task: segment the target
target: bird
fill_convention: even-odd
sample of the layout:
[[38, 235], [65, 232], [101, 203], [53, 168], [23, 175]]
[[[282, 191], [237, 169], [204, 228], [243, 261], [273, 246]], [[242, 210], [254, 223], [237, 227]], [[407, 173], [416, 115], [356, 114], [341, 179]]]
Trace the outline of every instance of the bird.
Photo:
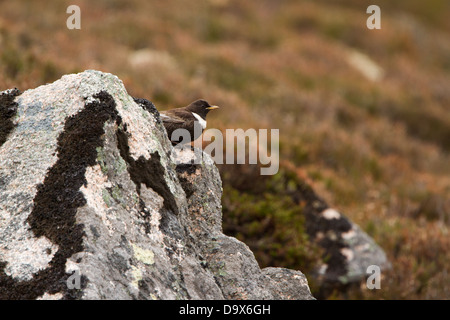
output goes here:
[[[160, 117], [167, 132], [169, 138], [173, 145], [179, 144], [181, 142], [185, 143], [193, 141], [200, 137], [207, 125], [206, 117], [209, 111], [220, 108], [215, 105], [210, 105], [207, 101], [200, 99], [189, 104], [188, 106], [179, 108], [172, 109], [160, 112]], [[185, 129], [190, 135], [190, 141], [184, 141], [181, 137], [171, 136], [176, 129]]]

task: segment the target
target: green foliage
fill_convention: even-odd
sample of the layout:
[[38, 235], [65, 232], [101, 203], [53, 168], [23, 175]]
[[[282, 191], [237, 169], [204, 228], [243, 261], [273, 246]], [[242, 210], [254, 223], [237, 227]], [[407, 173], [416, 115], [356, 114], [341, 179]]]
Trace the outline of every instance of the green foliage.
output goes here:
[[7, 45], [2, 51], [0, 56], [0, 60], [8, 77], [15, 78], [21, 73], [25, 73], [31, 69], [35, 61], [34, 57], [26, 52], [22, 52], [15, 47], [11, 45]]
[[255, 190], [240, 191], [225, 183], [222, 197], [224, 228], [224, 232], [229, 235], [234, 236], [243, 241], [252, 249], [261, 267], [273, 266], [300, 269], [304, 272], [310, 271], [319, 260], [319, 248], [314, 246], [308, 239], [305, 229], [302, 206], [295, 203], [287, 193], [289, 189], [294, 187], [297, 182], [284, 171], [271, 177], [265, 182], [266, 186], [265, 191], [261, 193]]

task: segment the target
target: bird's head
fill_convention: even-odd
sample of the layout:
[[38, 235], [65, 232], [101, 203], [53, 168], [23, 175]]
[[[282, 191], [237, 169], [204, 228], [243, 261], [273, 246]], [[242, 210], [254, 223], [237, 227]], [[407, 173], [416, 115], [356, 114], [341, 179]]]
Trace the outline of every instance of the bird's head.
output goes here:
[[206, 117], [207, 113], [211, 110], [217, 109], [220, 107], [213, 105], [215, 106], [211, 106], [207, 101], [203, 100], [198, 100], [193, 102], [185, 108], [192, 112], [194, 112], [200, 116], [204, 119], [206, 119]]

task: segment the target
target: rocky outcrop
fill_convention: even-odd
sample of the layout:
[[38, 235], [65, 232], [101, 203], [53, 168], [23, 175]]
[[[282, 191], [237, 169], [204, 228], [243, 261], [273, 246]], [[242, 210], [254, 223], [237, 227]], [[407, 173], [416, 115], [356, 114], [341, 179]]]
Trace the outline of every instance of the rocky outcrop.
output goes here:
[[[295, 212], [302, 215], [303, 221], [299, 223], [291, 216], [292, 221], [284, 222], [277, 222], [278, 211], [271, 216], [253, 214], [249, 220], [248, 216], [252, 214], [252, 209], [247, 212], [236, 215], [228, 210], [236, 205], [227, 193], [223, 200], [225, 212], [225, 217], [224, 229], [227, 234], [241, 236], [255, 253], [256, 257], [267, 265], [278, 263], [265, 253], [272, 250], [270, 246], [274, 227], [288, 232], [300, 226], [299, 234], [306, 234], [313, 247], [320, 249], [315, 258], [314, 267], [310, 267], [308, 274], [314, 282], [315, 288], [315, 297], [319, 299], [326, 298], [335, 291], [343, 292], [351, 288], [365, 286], [367, 278], [373, 274], [373, 268], [379, 269], [382, 276], [391, 269], [391, 265], [383, 249], [369, 235], [342, 213], [332, 207], [299, 175], [296, 167], [286, 161], [280, 164], [280, 172], [276, 177], [260, 175], [258, 166], [219, 165], [224, 184], [240, 194], [248, 195], [250, 200], [255, 194], [258, 199], [264, 199], [264, 193], [275, 192], [278, 199], [290, 198], [291, 205], [298, 206]], [[261, 244], [261, 238], [258, 233], [251, 230], [256, 228], [251, 225], [255, 225], [266, 232], [264, 236], [266, 244]], [[289, 265], [294, 266], [302, 260], [297, 258], [295, 263]], [[276, 253], [272, 255], [277, 257]], [[294, 243], [291, 248], [295, 247]]]
[[362, 229], [343, 214], [330, 206], [322, 199], [309, 187], [301, 186], [296, 191], [291, 194], [297, 203], [302, 202], [306, 204], [304, 210], [306, 226], [306, 230], [311, 240], [314, 241], [324, 249], [323, 259], [319, 268], [314, 272], [314, 276], [320, 285], [319, 298], [336, 289], [342, 290], [352, 285], [358, 285], [367, 278], [371, 274], [370, 267], [375, 266], [381, 271], [387, 271], [392, 267], [383, 249], [366, 233]]
[[222, 233], [221, 200], [221, 182], [218, 170], [209, 156], [203, 153], [201, 164], [175, 162], [173, 157], [190, 159], [190, 151], [177, 151], [171, 146], [154, 105], [145, 99], [133, 99], [116, 76], [96, 71], [63, 76], [56, 82], [20, 93], [17, 89], [1, 92], [0, 100], [0, 299], [312, 299], [305, 276], [299, 271], [277, 268], [260, 269], [250, 249], [243, 243]]
[[[315, 269], [308, 274], [313, 277], [316, 285], [316, 297], [320, 299], [327, 297], [335, 290], [343, 291], [351, 287], [365, 285], [366, 280], [372, 273], [373, 266], [383, 273], [391, 269], [392, 267], [383, 249], [366, 233], [343, 213], [332, 207], [316, 193], [314, 189], [302, 179], [293, 179], [287, 180], [285, 175], [280, 177], [280, 182], [285, 186], [279, 196], [289, 196], [293, 202], [301, 208], [305, 224], [305, 230], [310, 241], [322, 248], [322, 258]], [[296, 175], [295, 167], [285, 163], [282, 168], [292, 175]], [[256, 185], [264, 185], [263, 181], [255, 181]], [[240, 176], [245, 178], [245, 173]]]

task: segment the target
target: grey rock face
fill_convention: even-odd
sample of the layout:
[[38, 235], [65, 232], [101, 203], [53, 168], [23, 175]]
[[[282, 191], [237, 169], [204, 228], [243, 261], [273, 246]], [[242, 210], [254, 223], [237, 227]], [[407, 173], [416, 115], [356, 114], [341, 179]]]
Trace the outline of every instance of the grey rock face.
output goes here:
[[371, 274], [368, 270], [369, 266], [376, 266], [382, 271], [388, 270], [392, 267], [383, 249], [376, 244], [376, 242], [357, 225], [348, 219], [345, 215], [330, 207], [311, 190], [303, 191], [303, 199], [306, 199], [307, 204], [305, 208], [306, 228], [311, 240], [316, 242], [324, 248], [324, 256], [326, 257], [319, 268], [315, 273], [316, 279], [320, 281], [321, 291], [325, 292], [334, 288], [342, 288], [352, 284], [359, 283]]
[[20, 93], [16, 90], [3, 91], [0, 96], [0, 117], [5, 130], [0, 131], [0, 299], [308, 299], [312, 299], [305, 276], [299, 271], [276, 268], [260, 269], [253, 254], [245, 244], [222, 233], [221, 200], [222, 189], [219, 173], [211, 158], [203, 153], [201, 164], [177, 163], [173, 160], [186, 156], [172, 148], [155, 107], [145, 99], [132, 99], [117, 76], [96, 71], [86, 71], [78, 74], [66, 75], [56, 82]]

